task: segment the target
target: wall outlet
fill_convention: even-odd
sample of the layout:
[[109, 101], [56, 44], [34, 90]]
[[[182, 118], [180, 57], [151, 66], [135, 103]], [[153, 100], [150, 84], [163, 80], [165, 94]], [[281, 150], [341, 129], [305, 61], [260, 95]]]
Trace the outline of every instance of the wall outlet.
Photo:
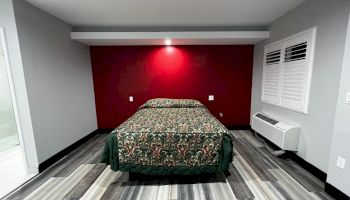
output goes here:
[[345, 103], [348, 104], [350, 104], [350, 92], [347, 92], [346, 95], [346, 99]]
[[209, 95], [208, 98], [209, 101], [214, 101], [214, 95]]
[[338, 155], [337, 160], [336, 166], [342, 169], [344, 169], [345, 168], [346, 160], [345, 158], [339, 156]]
[[129, 96], [129, 102], [133, 102], [134, 100], [133, 96]]

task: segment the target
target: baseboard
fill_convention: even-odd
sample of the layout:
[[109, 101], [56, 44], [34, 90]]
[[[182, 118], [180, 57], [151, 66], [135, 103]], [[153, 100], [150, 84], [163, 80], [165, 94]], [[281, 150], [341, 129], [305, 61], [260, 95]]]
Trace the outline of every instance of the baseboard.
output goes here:
[[57, 153], [48, 159], [43, 162], [39, 164], [39, 173], [40, 173], [51, 166], [52, 165], [71, 152], [84, 143], [90, 139], [94, 136], [98, 134], [104, 133], [108, 133], [112, 131], [114, 129], [97, 129], [74, 143], [61, 151]]
[[250, 130], [251, 128], [251, 126], [249, 125], [228, 125], [230, 126], [225, 126], [230, 130]]
[[330, 184], [326, 182], [325, 183], [325, 189], [324, 189], [326, 193], [327, 193], [331, 196], [336, 199], [343, 200], [350, 200], [350, 197], [345, 194], [341, 191], [336, 188]]
[[288, 151], [285, 156], [292, 160], [309, 172], [315, 176], [316, 177], [320, 179], [321, 181], [326, 182], [327, 176], [327, 174], [321, 170], [311, 164], [303, 159], [304, 158], [299, 157], [296, 153]]
[[112, 132], [115, 128], [100, 128], [98, 129], [99, 133], [108, 133]]

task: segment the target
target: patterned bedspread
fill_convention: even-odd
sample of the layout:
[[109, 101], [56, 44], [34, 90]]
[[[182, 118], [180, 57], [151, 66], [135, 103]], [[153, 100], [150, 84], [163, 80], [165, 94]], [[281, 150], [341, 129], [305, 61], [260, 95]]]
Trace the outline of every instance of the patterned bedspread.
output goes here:
[[[228, 135], [228, 131], [199, 101], [191, 100], [163, 99], [152, 99], [142, 105], [136, 113], [113, 131], [109, 142], [106, 146], [103, 162], [111, 164], [110, 157], [114, 155], [114, 161], [118, 166], [111, 168], [115, 170], [130, 171], [152, 174], [192, 174], [204, 172], [214, 172], [225, 170], [224, 161], [231, 162], [232, 158], [232, 143]], [[111, 149], [111, 142], [113, 142], [112, 146], [119, 150]]]

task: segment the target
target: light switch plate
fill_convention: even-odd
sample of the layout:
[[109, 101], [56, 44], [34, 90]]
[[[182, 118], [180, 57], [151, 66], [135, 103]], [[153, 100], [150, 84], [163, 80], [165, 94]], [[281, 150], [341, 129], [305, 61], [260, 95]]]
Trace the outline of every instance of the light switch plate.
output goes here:
[[345, 103], [348, 104], [350, 104], [350, 92], [347, 92], [346, 95], [346, 99]]
[[134, 100], [133, 96], [129, 96], [129, 101], [131, 102], [135, 101]]
[[337, 167], [338, 167], [342, 169], [346, 168], [345, 167], [346, 162], [345, 158], [338, 156], [337, 159], [337, 164], [336, 162]]
[[214, 95], [209, 95], [208, 98], [209, 101], [214, 101]]

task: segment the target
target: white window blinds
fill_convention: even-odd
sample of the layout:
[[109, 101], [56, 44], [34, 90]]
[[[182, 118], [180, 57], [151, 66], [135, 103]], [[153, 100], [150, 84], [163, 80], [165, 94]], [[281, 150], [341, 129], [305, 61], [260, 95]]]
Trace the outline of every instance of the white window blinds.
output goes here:
[[307, 114], [308, 106], [309, 94], [311, 79], [314, 44], [316, 32], [316, 27], [285, 39], [266, 46], [265, 45], [262, 85], [262, 101], [268, 103], [280, 106], [299, 112]]
[[265, 52], [265, 56], [263, 72], [263, 83], [262, 100], [265, 102], [275, 104], [279, 104], [280, 100], [280, 86], [281, 81], [280, 76], [281, 72], [281, 68], [280, 66], [282, 62], [282, 48], [281, 44], [277, 44], [273, 46], [271, 46], [266, 48]]

